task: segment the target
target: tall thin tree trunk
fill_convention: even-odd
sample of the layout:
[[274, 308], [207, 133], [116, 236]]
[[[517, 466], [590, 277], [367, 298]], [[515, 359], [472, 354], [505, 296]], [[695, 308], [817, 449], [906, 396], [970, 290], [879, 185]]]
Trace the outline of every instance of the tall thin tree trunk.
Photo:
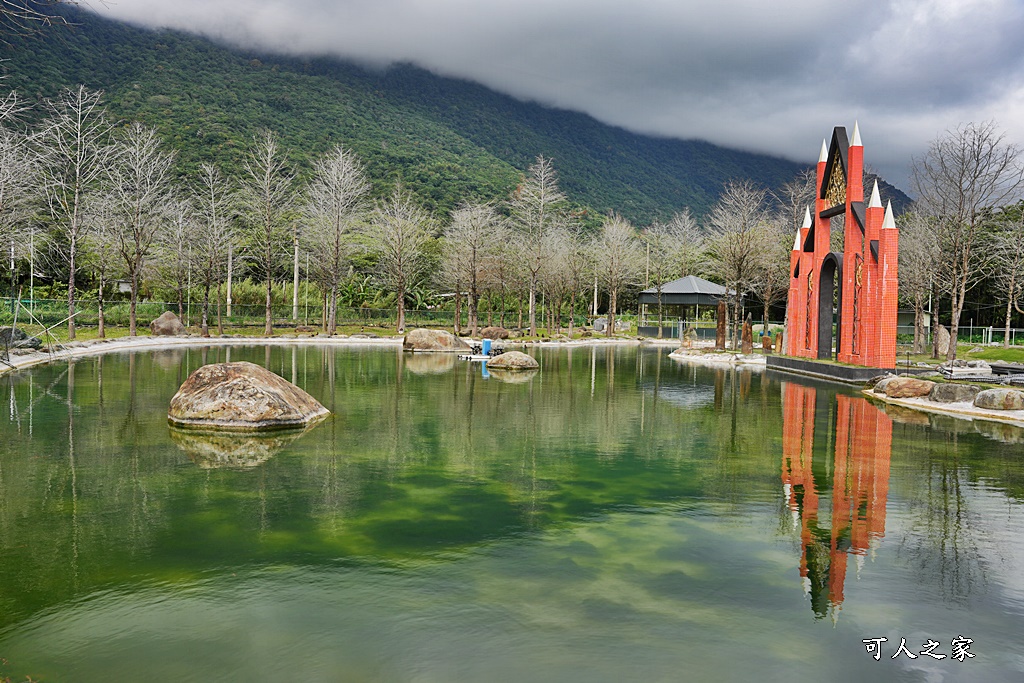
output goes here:
[[138, 289], [138, 268], [133, 265], [132, 269], [131, 278], [130, 308], [129, 319], [129, 336], [133, 337], [137, 336], [137, 320], [136, 315], [137, 311]]
[[75, 313], [75, 261], [77, 246], [77, 236], [74, 230], [71, 230], [70, 244], [68, 288], [68, 341], [76, 339], [76, 328], [74, 319]]
[[297, 322], [299, 318], [299, 304], [298, 300], [299, 280], [299, 252], [298, 235], [297, 226], [293, 230], [293, 243], [294, 248], [293, 261], [293, 302], [292, 319]]
[[615, 314], [617, 306], [617, 288], [609, 288], [609, 295], [608, 326], [606, 332], [606, 336], [611, 336], [614, 334], [615, 324]]
[[405, 292], [404, 287], [400, 286], [398, 289], [397, 306], [397, 317], [396, 326], [398, 334], [403, 334], [405, 331], [405, 315], [404, 296]]
[[217, 313], [218, 335], [223, 335], [224, 333], [223, 323], [221, 307], [221, 284], [222, 283], [218, 282], [217, 293]]
[[226, 315], [230, 318], [232, 314], [232, 288], [233, 266], [233, 245], [229, 243], [228, 248], [227, 273], [226, 288]]
[[335, 279], [330, 293], [329, 318], [327, 327], [328, 333], [332, 335], [336, 334], [337, 326], [337, 311], [338, 289], [338, 281]]
[[201, 336], [205, 337], [209, 337], [209, 297], [211, 285], [210, 279], [207, 278], [204, 283], [204, 294], [202, 310], [201, 331]]
[[268, 270], [266, 282], [265, 318], [265, 336], [272, 336], [273, 331], [272, 326], [272, 281], [268, 265]]
[[[536, 294], [537, 278], [536, 273], [531, 273], [530, 287], [529, 292], [529, 335], [532, 337], [536, 335]], [[520, 329], [522, 326], [520, 322]]]
[[1005, 321], [1004, 332], [1003, 348], [1008, 350], [1009, 346], [1011, 324], [1012, 304], [1014, 296], [1016, 274], [1012, 272], [1008, 288], [1008, 292]]
[[[461, 285], [457, 283], [456, 287], [453, 326], [454, 335], [458, 337], [460, 333], [461, 311]], [[470, 314], [470, 316], [470, 320], [468, 321], [471, 326], [472, 323]], [[471, 335], [476, 334], [471, 331]]]
[[105, 273], [105, 269], [101, 268], [99, 272], [98, 303], [98, 338], [105, 338], [105, 322], [104, 299]]

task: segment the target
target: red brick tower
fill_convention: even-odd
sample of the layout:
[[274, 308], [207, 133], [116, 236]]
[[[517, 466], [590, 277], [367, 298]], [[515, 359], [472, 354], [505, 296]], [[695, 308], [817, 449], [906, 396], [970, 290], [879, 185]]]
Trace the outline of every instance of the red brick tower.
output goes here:
[[[791, 276], [787, 314], [787, 353], [794, 356], [822, 359], [832, 359], [833, 300], [838, 314], [835, 358], [841, 362], [870, 367], [894, 368], [898, 277], [898, 235], [890, 209], [883, 211], [876, 184], [868, 206], [863, 202], [863, 146], [858, 125], [854, 126], [853, 141], [848, 143], [845, 128], [835, 127], [830, 145], [823, 144], [817, 165], [816, 182], [817, 189], [814, 213], [806, 218], [798, 234], [791, 259]], [[844, 216], [844, 245], [842, 254], [833, 253], [830, 246], [831, 218]]]

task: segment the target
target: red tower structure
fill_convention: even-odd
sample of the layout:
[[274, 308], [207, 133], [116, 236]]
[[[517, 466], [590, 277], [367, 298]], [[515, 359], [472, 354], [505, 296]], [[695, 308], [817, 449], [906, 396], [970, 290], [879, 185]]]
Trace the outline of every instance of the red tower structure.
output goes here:
[[[816, 170], [816, 199], [813, 213], [807, 208], [803, 225], [798, 230], [791, 255], [790, 280], [787, 308], [786, 352], [792, 356], [819, 359], [833, 359], [833, 314], [837, 318], [835, 346], [837, 361], [863, 366], [890, 369], [895, 368], [898, 283], [898, 235], [890, 204], [883, 210], [876, 181], [868, 205], [863, 202], [863, 149], [859, 126], [855, 125], [852, 144], [848, 139], [845, 127], [834, 127], [831, 144], [823, 143]], [[844, 216], [843, 253], [831, 252], [831, 221], [838, 216]]]

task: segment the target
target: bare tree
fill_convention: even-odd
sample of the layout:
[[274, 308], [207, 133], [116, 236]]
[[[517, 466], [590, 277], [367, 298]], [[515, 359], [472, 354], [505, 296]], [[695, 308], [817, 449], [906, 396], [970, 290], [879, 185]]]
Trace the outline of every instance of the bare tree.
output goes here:
[[618, 294], [628, 286], [636, 283], [642, 275], [644, 263], [639, 240], [635, 229], [629, 222], [617, 215], [611, 214], [605, 221], [601, 232], [594, 245], [598, 277], [603, 283], [609, 294], [608, 325], [607, 333], [610, 337], [614, 332]]
[[763, 305], [763, 329], [767, 334], [770, 308], [781, 301], [787, 296], [790, 279], [789, 267], [792, 241], [788, 212], [767, 216], [760, 232], [761, 246], [756, 267], [759, 272], [754, 278], [754, 290]]
[[766, 208], [766, 191], [756, 187], [749, 181], [727, 182], [724, 191], [710, 216], [710, 265], [713, 273], [725, 283], [732, 322], [733, 349], [738, 347], [742, 302], [744, 294], [754, 288], [761, 273], [761, 256], [760, 251], [763, 247], [763, 230], [769, 220]]
[[37, 169], [35, 157], [30, 153], [28, 137], [0, 124], [0, 244], [9, 248], [11, 269], [11, 283], [15, 282], [15, 258], [25, 243], [24, 236], [27, 220], [32, 212], [35, 198], [37, 182], [36, 177]]
[[168, 204], [165, 228], [159, 230], [154, 243], [154, 250], [158, 257], [156, 261], [156, 272], [159, 278], [175, 290], [179, 318], [188, 326], [185, 303], [186, 294], [190, 286], [193, 267], [202, 260], [202, 255], [198, 248], [198, 242], [203, 232], [201, 226], [197, 223], [193, 207], [186, 198]]
[[668, 281], [689, 275], [696, 269], [703, 251], [703, 239], [698, 226], [688, 209], [683, 208], [667, 223], [654, 222], [642, 235], [647, 251], [648, 274], [655, 284], [657, 298], [658, 318], [658, 338], [662, 337], [663, 314], [662, 287]]
[[85, 227], [82, 217], [84, 197], [100, 180], [111, 154], [106, 141], [111, 127], [101, 103], [101, 92], [88, 90], [83, 85], [74, 90], [65, 90], [56, 101], [48, 101], [45, 105], [49, 115], [34, 137], [40, 157], [40, 179], [50, 216], [62, 238], [61, 242], [68, 264], [68, 339], [75, 339], [75, 298], [77, 262], [82, 234]]
[[905, 300], [910, 302], [914, 310], [914, 331], [913, 352], [917, 354], [924, 353], [927, 339], [924, 327], [924, 310], [938, 277], [942, 257], [935, 221], [917, 211], [910, 211], [900, 216], [899, 281], [900, 291]]
[[476, 336], [479, 327], [478, 310], [488, 271], [497, 255], [504, 223], [492, 204], [478, 204], [470, 203], [462, 206], [453, 213], [451, 223], [444, 231], [444, 242], [442, 246], [442, 272], [447, 283], [466, 287], [469, 334]]
[[576, 312], [577, 298], [580, 292], [587, 287], [591, 276], [590, 269], [593, 261], [583, 236], [581, 227], [578, 221], [571, 221], [564, 232], [566, 241], [565, 246], [564, 265], [570, 299], [569, 306], [570, 313], [568, 333], [570, 339], [574, 333], [574, 316]]
[[166, 225], [175, 200], [172, 193], [171, 174], [174, 155], [163, 151], [155, 130], [138, 123], [131, 123], [122, 133], [116, 143], [116, 160], [108, 166], [105, 183], [113, 204], [115, 233], [120, 254], [130, 282], [129, 336], [137, 336], [137, 305], [142, 272], [159, 233]]
[[115, 218], [113, 204], [109, 196], [103, 193], [95, 193], [88, 197], [84, 210], [83, 219], [87, 226], [82, 235], [83, 254], [92, 265], [97, 282], [98, 324], [98, 338], [105, 338], [105, 304], [106, 286], [108, 279], [118, 273], [117, 266], [117, 246], [114, 225]]
[[816, 173], [812, 167], [799, 172], [793, 179], [784, 184], [776, 191], [772, 193], [780, 211], [784, 216], [791, 234], [798, 230], [802, 225], [806, 207], [814, 205], [816, 186]]
[[993, 211], [1017, 198], [1024, 183], [1024, 168], [1021, 164], [1019, 147], [1005, 142], [1005, 137], [992, 122], [964, 124], [936, 139], [923, 157], [915, 159], [912, 178], [920, 210], [935, 221], [946, 264], [945, 269], [951, 301], [951, 340], [946, 360], [955, 359], [959, 323], [968, 292], [986, 275], [988, 263], [980, 247], [983, 228], [990, 219]]
[[[202, 336], [209, 336], [209, 313], [210, 291], [214, 283], [219, 288], [227, 266], [229, 256], [233, 250], [235, 236], [230, 218], [231, 208], [235, 200], [235, 188], [225, 179], [216, 166], [204, 162], [192, 187], [195, 217], [201, 228], [195, 238], [195, 247], [200, 257], [195, 261], [203, 284], [201, 330]], [[218, 294], [218, 324], [222, 331], [222, 320], [219, 313], [220, 299]]]
[[404, 300], [407, 293], [421, 277], [426, 263], [425, 248], [431, 238], [432, 218], [428, 213], [414, 202], [412, 196], [398, 184], [390, 197], [378, 202], [367, 230], [372, 247], [378, 254], [378, 272], [381, 279], [396, 295], [397, 315], [396, 328], [398, 333], [405, 333], [405, 311]]
[[0, 0], [0, 42], [7, 43], [6, 37], [25, 36], [37, 34], [43, 28], [51, 26], [66, 26], [70, 25], [67, 18], [55, 11], [55, 7], [79, 4], [73, 0]]
[[1010, 341], [1011, 317], [1013, 312], [1024, 313], [1021, 309], [1019, 301], [1024, 279], [1024, 201], [1003, 210], [997, 218], [997, 233], [995, 237], [994, 252], [995, 273], [997, 280], [1005, 289], [1006, 302], [1003, 347], [1009, 349]]
[[528, 170], [511, 197], [510, 206], [514, 224], [525, 243], [520, 253], [529, 278], [529, 334], [533, 337], [536, 333], [536, 298], [540, 271], [547, 257], [545, 235], [562, 223], [566, 197], [559, 189], [557, 177], [552, 160], [541, 155]]
[[352, 233], [363, 219], [365, 197], [370, 188], [362, 165], [354, 154], [339, 145], [315, 162], [313, 178], [305, 192], [304, 214], [308, 223], [306, 241], [315, 256], [314, 269], [329, 295], [329, 306], [326, 327], [328, 334], [336, 333], [339, 287], [350, 259]]
[[265, 311], [265, 335], [272, 335], [272, 299], [274, 269], [280, 262], [287, 233], [287, 216], [294, 202], [294, 176], [288, 168], [283, 150], [279, 148], [275, 134], [265, 130], [261, 135], [254, 136], [253, 145], [244, 163], [245, 175], [241, 191], [246, 230], [251, 249], [250, 255], [252, 260], [263, 273], [266, 288]]

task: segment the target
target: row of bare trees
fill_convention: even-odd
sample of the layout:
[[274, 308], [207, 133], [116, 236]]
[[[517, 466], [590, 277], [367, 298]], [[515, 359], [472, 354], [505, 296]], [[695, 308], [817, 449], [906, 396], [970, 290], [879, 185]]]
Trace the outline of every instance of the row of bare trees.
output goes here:
[[[1024, 274], [1024, 204], [1019, 203], [1024, 189], [1024, 159], [1018, 146], [1008, 142], [1004, 134], [994, 122], [964, 124], [937, 137], [923, 156], [914, 161], [912, 183], [918, 196], [913, 209], [900, 218], [900, 285], [902, 298], [913, 306], [915, 313], [914, 352], [925, 352], [924, 313], [927, 302], [932, 301], [933, 326], [939, 319], [939, 302], [949, 302], [950, 340], [946, 360], [955, 359], [960, 320], [970, 293], [986, 281], [1002, 293], [1005, 310], [1004, 346], [1009, 344], [1012, 313], [1023, 313], [1019, 303]], [[932, 355], [938, 356], [938, 334], [934, 337]]]
[[75, 296], [83, 263], [98, 281], [102, 335], [104, 290], [115, 277], [129, 281], [129, 334], [137, 333], [136, 307], [144, 277], [157, 277], [177, 290], [180, 309], [184, 293], [197, 284], [202, 288], [202, 333], [209, 334], [212, 300], [219, 302], [225, 285], [230, 316], [232, 278], [241, 257], [265, 287], [265, 332], [271, 334], [273, 287], [291, 260], [293, 318], [297, 318], [300, 252], [311, 255], [308, 271], [325, 298], [324, 327], [331, 334], [338, 326], [339, 288], [351, 271], [355, 254], [366, 253], [377, 281], [395, 295], [398, 330], [404, 330], [406, 293], [425, 282], [454, 294], [458, 322], [465, 302], [471, 334], [479, 331], [481, 303], [489, 300], [488, 312], [499, 309], [503, 326], [508, 296], [520, 300], [518, 326], [535, 336], [540, 325], [560, 333], [564, 311], [575, 312], [600, 290], [607, 293], [609, 328], [612, 333], [623, 292], [652, 284], [658, 296], [658, 330], [662, 328], [661, 284], [692, 273], [716, 280], [728, 287], [732, 333], [738, 335], [744, 296], [754, 294], [766, 310], [782, 301], [788, 284], [788, 255], [793, 235], [814, 184], [803, 176], [773, 195], [749, 182], [730, 182], [702, 227], [687, 210], [639, 230], [622, 217], [611, 213], [597, 230], [587, 228], [560, 188], [552, 159], [538, 156], [506, 202], [465, 203], [444, 224], [424, 209], [400, 184], [388, 196], [372, 200], [365, 170], [355, 154], [339, 145], [315, 161], [308, 182], [300, 183], [275, 135], [268, 131], [254, 137], [239, 178], [227, 178], [214, 165], [204, 164], [187, 179], [175, 176], [174, 154], [164, 147], [155, 131], [139, 123], [115, 124], [107, 116], [98, 93], [79, 87], [47, 103], [44, 121], [34, 128], [18, 127], [20, 104], [12, 94], [0, 106], [0, 238], [16, 258], [41, 224], [50, 235], [50, 250], [59, 254], [67, 276], [69, 337], [74, 338]]

